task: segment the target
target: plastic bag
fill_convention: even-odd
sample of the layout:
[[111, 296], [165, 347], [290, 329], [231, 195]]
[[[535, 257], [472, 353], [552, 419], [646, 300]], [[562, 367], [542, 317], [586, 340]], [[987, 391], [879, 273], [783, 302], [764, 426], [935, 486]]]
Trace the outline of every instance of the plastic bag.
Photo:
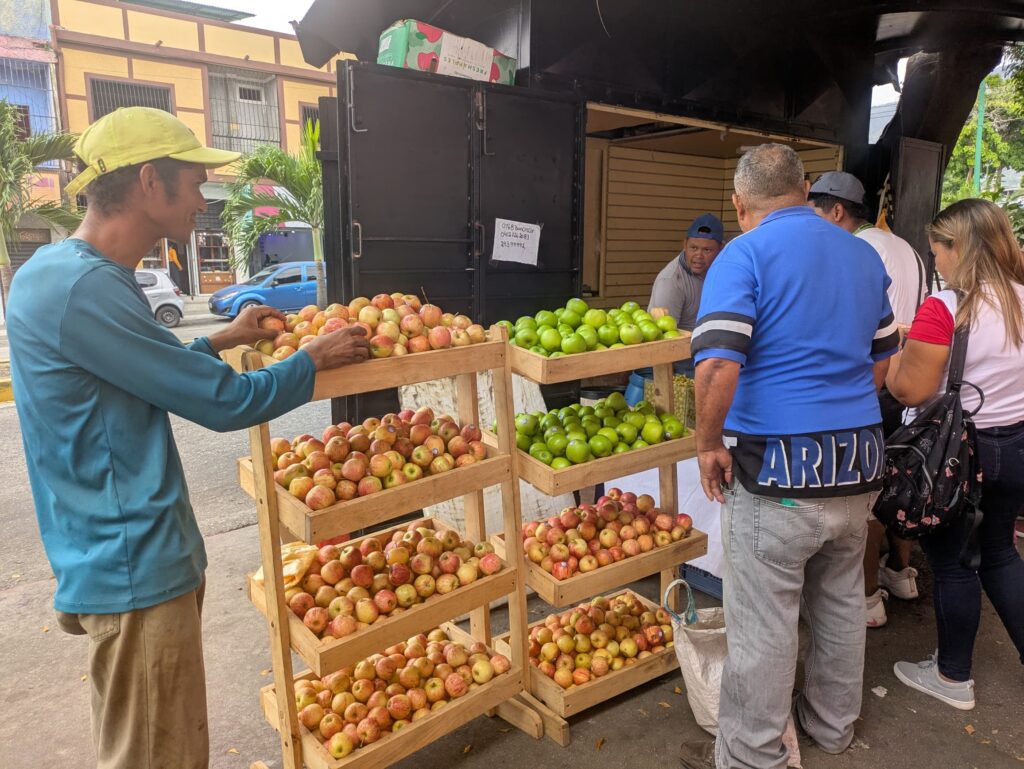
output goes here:
[[[685, 580], [677, 579], [668, 586], [663, 597], [663, 607], [671, 616], [674, 638], [674, 647], [686, 688], [688, 702], [699, 726], [713, 735], [717, 735], [721, 679], [727, 653], [727, 643], [724, 610], [720, 607], [696, 609], [691, 588]], [[680, 585], [685, 586], [687, 594], [687, 607], [681, 617], [669, 608], [669, 598], [672, 590]]]

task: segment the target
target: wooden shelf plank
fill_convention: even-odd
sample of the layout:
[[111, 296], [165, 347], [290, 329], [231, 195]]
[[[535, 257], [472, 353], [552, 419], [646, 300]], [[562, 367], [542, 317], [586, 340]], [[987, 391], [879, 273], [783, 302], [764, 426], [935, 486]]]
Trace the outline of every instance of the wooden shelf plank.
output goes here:
[[[502, 341], [500, 336], [492, 331], [489, 336], [493, 341], [374, 360], [316, 373], [312, 401], [370, 392], [444, 378], [461, 374], [503, 368], [508, 345]], [[237, 348], [222, 354], [230, 364], [246, 348]], [[263, 355], [262, 360], [264, 367], [278, 363], [273, 357]]]
[[[313, 510], [278, 485], [274, 483], [281, 524], [296, 538], [311, 543], [317, 543], [330, 538], [389, 521], [397, 517], [458, 496], [478, 491], [510, 480], [512, 476], [511, 458], [489, 447], [491, 456], [484, 460], [438, 475], [427, 476], [419, 480], [336, 504], [321, 510]], [[239, 483], [245, 492], [253, 497], [254, 487], [251, 460], [246, 456], [238, 460]]]
[[[691, 434], [684, 437], [575, 465], [557, 471], [532, 457], [526, 452], [519, 450], [517, 457], [518, 476], [549, 496], [553, 496], [574, 491], [652, 468], [669, 466], [686, 459], [696, 456], [696, 437]], [[485, 441], [494, 441], [493, 433], [484, 432]]]
[[[655, 653], [631, 666], [627, 666], [581, 685], [576, 685], [564, 690], [551, 679], [536, 670], [531, 670], [528, 679], [529, 688], [533, 696], [545, 703], [553, 712], [564, 719], [574, 715], [678, 668], [678, 660], [673, 647], [667, 647], [663, 651]], [[629, 590], [618, 590], [608, 595], [609, 599], [624, 593], [632, 594], [651, 611], [657, 610], [658, 605]], [[505, 647], [507, 636], [502, 636], [495, 639], [495, 647], [501, 652]], [[542, 620], [531, 624], [530, 628], [543, 624]]]
[[679, 338], [643, 343], [622, 348], [587, 352], [551, 359], [517, 346], [510, 346], [509, 352], [513, 372], [541, 384], [551, 384], [629, 371], [639, 368], [680, 361], [690, 357], [690, 333], [682, 332]]
[[[556, 608], [577, 604], [587, 599], [668, 569], [675, 569], [678, 565], [707, 554], [708, 540], [706, 533], [693, 529], [687, 538], [611, 564], [586, 573], [577, 573], [568, 579], [559, 581], [537, 564], [527, 560], [525, 564], [526, 582], [545, 602]], [[504, 559], [506, 555], [504, 536], [496, 533], [491, 539], [497, 553]]]
[[[311, 769], [384, 769], [438, 739], [456, 728], [485, 713], [517, 695], [523, 688], [523, 669], [516, 666], [508, 671], [426, 717], [409, 724], [398, 733], [391, 733], [371, 745], [359, 748], [344, 759], [334, 759], [315, 735], [304, 726], [299, 725], [304, 764]], [[260, 689], [260, 700], [265, 717], [276, 728], [279, 722], [274, 688], [273, 684]], [[314, 678], [314, 673], [308, 672], [295, 680]]]

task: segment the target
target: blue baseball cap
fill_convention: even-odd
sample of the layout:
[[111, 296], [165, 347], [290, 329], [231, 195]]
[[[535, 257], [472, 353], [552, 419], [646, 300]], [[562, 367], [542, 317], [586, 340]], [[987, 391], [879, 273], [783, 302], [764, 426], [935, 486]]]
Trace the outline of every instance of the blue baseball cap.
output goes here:
[[712, 239], [720, 243], [724, 241], [724, 226], [720, 219], [716, 216], [710, 213], [706, 213], [696, 218], [690, 226], [687, 232], [687, 237]]

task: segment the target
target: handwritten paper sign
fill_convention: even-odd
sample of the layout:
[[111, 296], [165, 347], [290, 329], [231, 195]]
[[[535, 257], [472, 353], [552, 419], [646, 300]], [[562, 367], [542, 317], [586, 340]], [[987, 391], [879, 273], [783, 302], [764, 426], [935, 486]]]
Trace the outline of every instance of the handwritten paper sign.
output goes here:
[[535, 266], [537, 265], [541, 225], [497, 218], [495, 222], [494, 241], [492, 256], [492, 260], [515, 262]]

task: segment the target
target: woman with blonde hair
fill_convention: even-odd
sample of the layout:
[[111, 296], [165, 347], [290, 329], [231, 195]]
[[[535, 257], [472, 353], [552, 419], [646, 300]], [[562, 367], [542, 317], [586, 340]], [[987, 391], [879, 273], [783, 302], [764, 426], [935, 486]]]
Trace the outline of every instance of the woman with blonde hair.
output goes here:
[[980, 509], [983, 517], [978, 530], [980, 565], [975, 572], [961, 564], [960, 553], [969, 533], [961, 520], [920, 540], [935, 576], [935, 606], [938, 636], [937, 654], [921, 663], [897, 662], [894, 673], [903, 683], [962, 710], [970, 710], [975, 704], [971, 665], [974, 642], [980, 621], [981, 589], [985, 590], [1024, 662], [1024, 564], [1014, 545], [1014, 521], [1024, 507], [1024, 257], [1005, 214], [996, 204], [976, 198], [956, 202], [941, 212], [927, 229], [936, 267], [949, 288], [927, 299], [920, 307], [909, 330], [904, 350], [892, 360], [886, 383], [895, 398], [909, 406], [920, 406], [939, 394], [946, 380], [954, 330], [966, 326], [969, 332], [961, 400], [965, 412], [972, 413], [978, 432], [977, 448], [983, 475]]

